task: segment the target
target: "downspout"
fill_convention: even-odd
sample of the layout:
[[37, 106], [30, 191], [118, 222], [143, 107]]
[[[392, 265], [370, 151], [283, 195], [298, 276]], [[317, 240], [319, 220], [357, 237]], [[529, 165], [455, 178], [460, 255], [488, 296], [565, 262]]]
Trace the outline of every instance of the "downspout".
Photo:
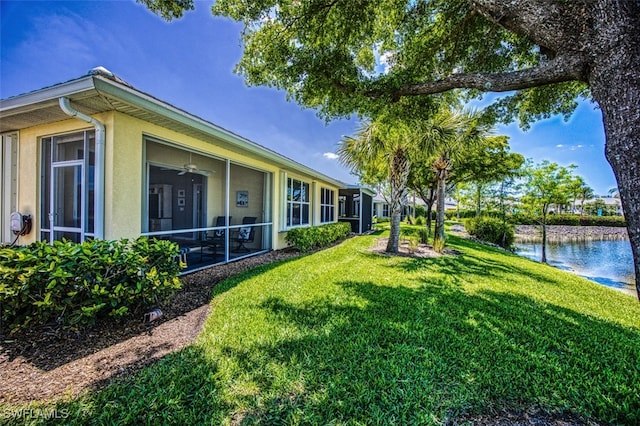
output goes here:
[[94, 181], [94, 237], [97, 239], [104, 239], [104, 207], [105, 191], [104, 186], [105, 158], [105, 127], [103, 123], [91, 117], [76, 110], [71, 106], [68, 98], [64, 97], [59, 97], [59, 105], [63, 112], [68, 115], [94, 125], [95, 129], [95, 158]]

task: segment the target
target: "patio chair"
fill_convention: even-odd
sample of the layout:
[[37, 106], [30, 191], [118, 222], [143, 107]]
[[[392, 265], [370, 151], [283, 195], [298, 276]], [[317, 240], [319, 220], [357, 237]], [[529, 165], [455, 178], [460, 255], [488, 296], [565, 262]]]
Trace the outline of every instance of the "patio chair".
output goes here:
[[[217, 252], [217, 249], [219, 246], [224, 248], [225, 244], [225, 237], [226, 229], [216, 229], [212, 231], [207, 231], [201, 241], [201, 259], [202, 261], [203, 250], [208, 247], [212, 248], [213, 252], [212, 255], [215, 256]], [[217, 216], [215, 223], [215, 227], [223, 227], [226, 225], [225, 216]], [[229, 216], [228, 221], [229, 225], [231, 222], [232, 216]]]
[[[236, 236], [235, 241], [239, 243], [234, 252], [248, 252], [251, 250], [245, 246], [246, 243], [250, 243], [254, 241], [255, 233], [255, 226], [244, 226], [238, 229], [238, 233]], [[256, 223], [257, 217], [244, 217], [242, 221], [242, 225], [251, 225]]]

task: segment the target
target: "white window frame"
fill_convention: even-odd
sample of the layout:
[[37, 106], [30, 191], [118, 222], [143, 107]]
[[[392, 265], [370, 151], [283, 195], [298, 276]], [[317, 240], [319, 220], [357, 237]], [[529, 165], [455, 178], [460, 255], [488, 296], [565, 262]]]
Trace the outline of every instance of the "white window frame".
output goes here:
[[[320, 220], [321, 223], [330, 223], [335, 221], [335, 191], [329, 188], [321, 187]], [[324, 210], [329, 209], [330, 213], [328, 219]], [[326, 201], [330, 201], [327, 203]]]
[[[283, 224], [285, 229], [289, 229], [297, 227], [305, 227], [311, 225], [311, 206], [310, 197], [311, 183], [304, 180], [286, 176], [285, 197], [285, 220]], [[295, 205], [299, 206], [300, 212], [300, 224], [293, 224], [293, 211]], [[293, 193], [296, 181], [299, 185], [301, 193], [301, 198], [298, 202], [293, 200]], [[306, 224], [304, 222], [303, 214], [305, 205], [307, 208]], [[306, 191], [304, 191], [305, 185], [306, 187]]]

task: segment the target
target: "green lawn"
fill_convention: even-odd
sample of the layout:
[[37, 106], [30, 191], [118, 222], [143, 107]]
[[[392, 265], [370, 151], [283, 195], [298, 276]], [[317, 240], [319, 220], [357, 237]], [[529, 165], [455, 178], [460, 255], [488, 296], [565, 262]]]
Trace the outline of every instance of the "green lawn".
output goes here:
[[378, 256], [367, 251], [377, 236], [356, 237], [325, 251], [250, 271], [219, 284], [212, 302], [213, 309], [200, 337], [189, 347], [134, 375], [95, 393], [56, 406], [72, 413], [63, 423], [129, 424], [438, 424], [464, 414], [487, 413], [499, 408], [538, 408], [555, 412], [571, 412], [607, 423], [640, 424], [640, 305], [636, 298], [511, 254], [450, 236], [447, 245], [463, 254], [430, 259]]

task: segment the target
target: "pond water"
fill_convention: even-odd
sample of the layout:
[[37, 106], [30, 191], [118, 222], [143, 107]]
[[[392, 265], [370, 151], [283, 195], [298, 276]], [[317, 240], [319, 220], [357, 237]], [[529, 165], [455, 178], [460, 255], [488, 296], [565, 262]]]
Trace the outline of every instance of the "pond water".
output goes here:
[[[630, 240], [587, 240], [584, 241], [547, 242], [547, 262], [551, 265], [574, 273], [603, 285], [623, 290], [635, 295], [635, 275]], [[541, 242], [515, 242], [516, 254], [538, 261], [541, 259]]]

